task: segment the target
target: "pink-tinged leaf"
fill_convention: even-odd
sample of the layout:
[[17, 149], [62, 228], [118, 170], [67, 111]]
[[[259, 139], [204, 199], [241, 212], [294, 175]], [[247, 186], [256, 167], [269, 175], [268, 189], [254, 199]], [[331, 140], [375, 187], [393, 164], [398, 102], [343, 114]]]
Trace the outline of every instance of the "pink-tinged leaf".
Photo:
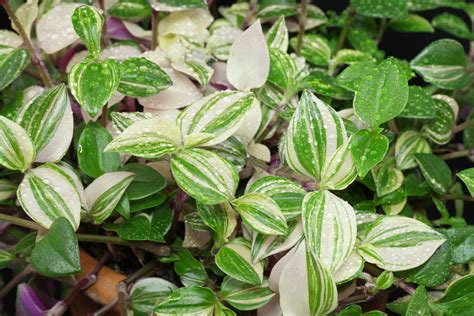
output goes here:
[[54, 305], [54, 300], [37, 291], [32, 287], [26, 283], [19, 284], [17, 289], [16, 308], [16, 316], [41, 316], [45, 314], [43, 313]]
[[108, 18], [106, 21], [106, 26], [107, 34], [110, 38], [123, 40], [132, 39], [133, 39], [133, 35], [130, 33], [121, 20], [114, 18]]

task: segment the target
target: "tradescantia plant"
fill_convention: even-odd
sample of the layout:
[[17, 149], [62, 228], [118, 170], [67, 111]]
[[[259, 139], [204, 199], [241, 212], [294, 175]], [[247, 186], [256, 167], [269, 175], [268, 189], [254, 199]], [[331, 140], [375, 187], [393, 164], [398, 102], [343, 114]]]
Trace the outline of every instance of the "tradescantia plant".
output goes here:
[[[244, 315], [287, 316], [352, 315], [474, 315], [474, 227], [470, 213], [474, 199], [474, 122], [472, 78], [474, 32], [462, 18], [449, 12], [464, 12], [474, 22], [474, 6], [461, 0], [352, 0], [343, 12], [325, 12], [304, 0], [300, 4], [290, 0], [238, 2], [226, 7], [217, 2], [197, 0], [43, 1], [0, 1], [11, 20], [11, 28], [0, 30], [0, 254], [2, 315], [63, 315], [69, 308], [74, 316], [90, 313], [78, 299], [82, 293], [103, 306], [96, 314], [147, 315]], [[433, 41], [409, 61], [390, 56], [378, 47], [387, 28], [395, 32], [430, 33], [440, 30], [450, 37]], [[433, 9], [443, 12], [428, 21], [423, 12]], [[9, 304], [11, 290], [17, 287], [16, 304]], [[461, 44], [471, 41], [470, 53]]]

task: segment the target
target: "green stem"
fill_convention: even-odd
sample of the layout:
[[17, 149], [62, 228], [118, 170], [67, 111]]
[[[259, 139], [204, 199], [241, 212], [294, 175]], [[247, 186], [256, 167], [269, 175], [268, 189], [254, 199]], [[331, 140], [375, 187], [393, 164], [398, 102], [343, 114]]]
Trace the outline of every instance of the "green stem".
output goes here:
[[34, 271], [30, 268], [32, 267], [27, 266], [26, 268], [19, 273], [7, 284], [0, 290], [0, 300], [5, 296], [17, 285], [25, 278]]
[[8, 222], [15, 225], [31, 229], [39, 231], [46, 231], [46, 229], [39, 225], [34, 222], [16, 217], [16, 216], [7, 215], [7, 214], [0, 213], [0, 221], [3, 221]]
[[152, 9], [152, 37], [151, 50], [155, 50], [157, 48], [158, 44], [158, 25], [159, 23], [158, 12]]
[[376, 37], [376, 42], [377, 44], [380, 43], [385, 32], [387, 27], [387, 19], [382, 19], [379, 31]]
[[47, 88], [52, 87], [53, 83], [49, 75], [47, 68], [45, 64], [41, 58], [37, 50], [34, 46], [29, 36], [26, 32], [14, 11], [8, 3], [7, 0], [3, 5], [6, 11], [19, 33], [24, 43], [27, 47], [30, 53], [30, 57], [33, 65], [38, 69], [40, 77], [44, 84]]
[[453, 133], [454, 134], [455, 134], [464, 130], [467, 128], [474, 126], [474, 119], [472, 119], [467, 121], [466, 121], [454, 127], [452, 131]]
[[346, 39], [354, 14], [352, 7], [349, 7], [344, 23], [343, 27], [340, 34], [336, 48], [334, 53], [336, 53], [341, 49], [342, 49]]
[[454, 152], [439, 156], [440, 158], [444, 160], [449, 160], [464, 157], [468, 157], [470, 154], [470, 150], [468, 149], [464, 150]]
[[440, 198], [443, 200], [461, 200], [470, 202], [474, 201], [474, 197], [473, 197], [469, 195], [463, 195], [461, 196], [448, 194], [446, 195], [442, 195]]
[[305, 31], [305, 27], [307, 15], [308, 0], [302, 0], [301, 3], [299, 19], [299, 31], [297, 39], [296, 53], [299, 57], [301, 50], [301, 48], [303, 44], [304, 35]]

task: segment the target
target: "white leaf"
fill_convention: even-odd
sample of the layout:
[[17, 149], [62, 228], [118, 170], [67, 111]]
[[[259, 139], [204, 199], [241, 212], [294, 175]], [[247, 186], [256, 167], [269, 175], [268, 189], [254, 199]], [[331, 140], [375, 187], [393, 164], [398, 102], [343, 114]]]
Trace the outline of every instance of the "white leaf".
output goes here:
[[256, 97], [249, 111], [243, 119], [241, 124], [239, 128], [234, 135], [238, 137], [243, 143], [248, 144], [252, 141], [258, 130], [260, 126], [262, 119], [262, 113], [260, 103]]
[[5, 46], [9, 46], [15, 48], [20, 47], [23, 42], [23, 41], [20, 36], [15, 33], [15, 32], [7, 30], [0, 30], [0, 45]]
[[364, 262], [361, 256], [354, 250], [353, 250], [349, 256], [339, 268], [334, 272], [333, 276], [334, 280], [337, 284], [341, 284], [346, 282], [356, 277], [362, 270], [364, 266]]

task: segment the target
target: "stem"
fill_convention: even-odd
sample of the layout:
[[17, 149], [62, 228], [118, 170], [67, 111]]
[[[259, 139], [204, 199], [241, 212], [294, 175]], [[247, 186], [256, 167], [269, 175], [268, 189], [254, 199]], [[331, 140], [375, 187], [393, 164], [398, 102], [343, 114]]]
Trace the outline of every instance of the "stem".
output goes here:
[[34, 222], [28, 220], [22, 219], [18, 217], [0, 213], [0, 221], [3, 221], [11, 223], [16, 225], [19, 226], [35, 230], [42, 231], [46, 231], [46, 229], [39, 225]]
[[308, 0], [302, 0], [301, 3], [300, 13], [299, 18], [299, 32], [297, 40], [296, 53], [299, 57], [301, 49], [301, 48], [303, 44], [304, 35], [305, 31], [305, 27], [307, 15], [307, 12]]
[[249, 5], [249, 9], [246, 15], [242, 24], [242, 29], [246, 29], [249, 26], [251, 18], [257, 7], [257, 0], [250, 0]]
[[110, 303], [104, 306], [100, 309], [93, 313], [92, 316], [95, 316], [106, 315], [108, 311], [110, 311], [118, 302], [118, 297], [115, 297]]
[[14, 24], [30, 53], [30, 57], [33, 65], [38, 69], [40, 77], [44, 84], [47, 88], [52, 87], [53, 83], [49, 75], [47, 68], [45, 64], [42, 60], [37, 50], [34, 46], [29, 37], [15, 13], [11, 7], [7, 0], [3, 5], [7, 13]]
[[152, 37], [151, 50], [155, 50], [157, 48], [158, 44], [158, 27], [159, 21], [158, 16], [158, 12], [152, 9]]
[[120, 316], [126, 316], [128, 315], [127, 310], [127, 299], [128, 297], [127, 292], [126, 285], [124, 282], [120, 282], [117, 287], [118, 293], [118, 300], [120, 311]]
[[107, 103], [103, 106], [100, 120], [101, 124], [104, 128], [107, 128], [108, 120], [108, 105]]
[[411, 295], [415, 292], [415, 290], [412, 286], [408, 284], [404, 281], [400, 279], [396, 282], [394, 284], [407, 293]]
[[472, 202], [474, 201], [474, 197], [473, 197], [469, 195], [463, 195], [461, 196], [448, 194], [447, 195], [443, 195], [439, 198], [442, 200], [460, 200]]
[[474, 126], [474, 119], [473, 119], [466, 121], [456, 126], [452, 129], [452, 133], [455, 134], [462, 131], [467, 128]]
[[19, 273], [6, 285], [0, 290], [0, 301], [4, 297], [16, 286], [26, 277], [31, 273], [34, 271], [30, 268], [32, 267], [27, 266], [26, 268]]
[[387, 19], [382, 19], [380, 28], [378, 33], [376, 37], [376, 41], [377, 45], [381, 41], [387, 27]]
[[468, 149], [464, 150], [462, 150], [439, 156], [441, 159], [446, 160], [454, 159], [464, 157], [468, 157], [470, 154], [470, 150]]
[[388, 122], [388, 126], [391, 132], [393, 132], [395, 134], [399, 134], [399, 130], [394, 119], [393, 119]]
[[340, 34], [336, 48], [334, 53], [337, 53], [343, 46], [345, 42], [354, 14], [354, 12], [351, 6], [350, 5], [349, 10], [345, 19], [343, 27]]

